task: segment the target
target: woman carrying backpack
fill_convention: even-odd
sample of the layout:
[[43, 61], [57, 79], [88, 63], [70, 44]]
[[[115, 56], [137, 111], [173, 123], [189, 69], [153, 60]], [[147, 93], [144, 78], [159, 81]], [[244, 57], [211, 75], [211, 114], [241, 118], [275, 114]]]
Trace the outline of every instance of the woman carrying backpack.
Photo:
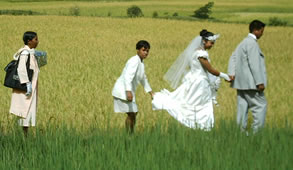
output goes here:
[[[9, 113], [16, 115], [19, 119], [19, 125], [23, 127], [24, 134], [27, 136], [29, 126], [35, 126], [36, 122], [37, 103], [38, 87], [38, 82], [39, 68], [38, 63], [35, 56], [35, 49], [39, 44], [37, 33], [29, 31], [24, 33], [23, 39], [25, 46], [19, 49], [17, 53], [13, 56], [15, 60], [19, 60], [19, 62], [17, 70], [19, 79], [21, 84], [26, 84], [27, 91], [23, 91], [15, 89], [13, 89], [12, 94], [10, 110]], [[31, 81], [29, 80], [26, 65], [28, 58], [30, 58], [29, 63], [29, 68], [33, 70], [33, 75]]]

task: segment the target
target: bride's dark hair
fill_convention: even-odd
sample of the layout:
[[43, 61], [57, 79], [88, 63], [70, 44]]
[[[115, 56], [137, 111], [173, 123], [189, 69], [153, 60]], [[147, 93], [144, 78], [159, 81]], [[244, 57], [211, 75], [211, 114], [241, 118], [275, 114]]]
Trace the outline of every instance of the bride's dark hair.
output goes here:
[[205, 29], [204, 28], [201, 32], [200, 30], [200, 35], [203, 39], [207, 40], [207, 37], [212, 36], [215, 34], [211, 32], [210, 32]]

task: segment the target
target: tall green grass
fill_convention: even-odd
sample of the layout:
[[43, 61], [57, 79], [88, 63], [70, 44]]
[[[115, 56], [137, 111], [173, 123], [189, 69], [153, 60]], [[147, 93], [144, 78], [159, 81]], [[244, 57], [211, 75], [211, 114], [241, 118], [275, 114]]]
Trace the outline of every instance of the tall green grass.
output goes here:
[[[157, 170], [166, 169], [202, 169], [209, 170], [236, 169], [240, 170], [267, 169], [273, 169], [284, 170], [293, 168], [292, 160], [293, 152], [293, 136], [292, 127], [278, 128], [266, 128], [262, 131], [254, 135], [247, 136], [245, 133], [241, 133], [234, 123], [225, 120], [220, 123], [218, 128], [208, 132], [188, 129], [174, 122], [168, 125], [164, 124], [158, 124], [154, 127], [147, 126], [144, 131], [129, 135], [125, 133], [124, 129], [109, 129], [101, 131], [95, 126], [91, 127], [88, 131], [81, 133], [74, 128], [69, 129], [63, 126], [55, 127], [51, 126], [45, 127], [39, 127], [25, 139], [20, 128], [0, 136], [0, 169], [7, 169], [11, 170], [18, 169], [81, 169], [85, 170], [100, 169], [153, 169]], [[168, 126], [167, 130], [164, 126]]]

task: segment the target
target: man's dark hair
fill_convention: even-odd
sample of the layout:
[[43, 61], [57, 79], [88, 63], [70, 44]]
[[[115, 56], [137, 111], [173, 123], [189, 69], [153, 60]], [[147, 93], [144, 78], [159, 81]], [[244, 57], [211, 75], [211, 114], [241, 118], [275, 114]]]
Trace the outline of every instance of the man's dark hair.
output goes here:
[[258, 20], [254, 20], [250, 23], [249, 28], [250, 33], [251, 33], [255, 30], [260, 30], [260, 29], [265, 27], [265, 24], [262, 22]]
[[143, 40], [141, 40], [137, 42], [136, 47], [137, 50], [141, 49], [143, 47], [146, 49], [150, 49], [150, 45], [147, 41]]
[[25, 32], [23, 36], [23, 40], [25, 45], [28, 45], [28, 41], [32, 40], [33, 39], [37, 36], [37, 33], [36, 32], [28, 31], [26, 32]]

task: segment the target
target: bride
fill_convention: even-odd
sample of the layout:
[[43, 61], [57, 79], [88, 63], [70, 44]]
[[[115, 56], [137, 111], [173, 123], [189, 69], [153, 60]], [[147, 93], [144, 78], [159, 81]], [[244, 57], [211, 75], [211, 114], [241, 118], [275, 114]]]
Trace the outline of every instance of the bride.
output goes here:
[[199, 36], [196, 37], [180, 55], [164, 76], [164, 79], [168, 82], [175, 91], [171, 92], [165, 89], [160, 92], [155, 93], [152, 103], [153, 110], [165, 110], [178, 121], [184, 125], [191, 128], [197, 128], [210, 131], [214, 123], [213, 106], [211, 84], [212, 83], [208, 75], [209, 73], [215, 76], [223, 78], [227, 81], [230, 81], [230, 77], [226, 74], [218, 71], [211, 66], [209, 55], [207, 51], [212, 48], [216, 40], [220, 36], [206, 30], [202, 30]]

